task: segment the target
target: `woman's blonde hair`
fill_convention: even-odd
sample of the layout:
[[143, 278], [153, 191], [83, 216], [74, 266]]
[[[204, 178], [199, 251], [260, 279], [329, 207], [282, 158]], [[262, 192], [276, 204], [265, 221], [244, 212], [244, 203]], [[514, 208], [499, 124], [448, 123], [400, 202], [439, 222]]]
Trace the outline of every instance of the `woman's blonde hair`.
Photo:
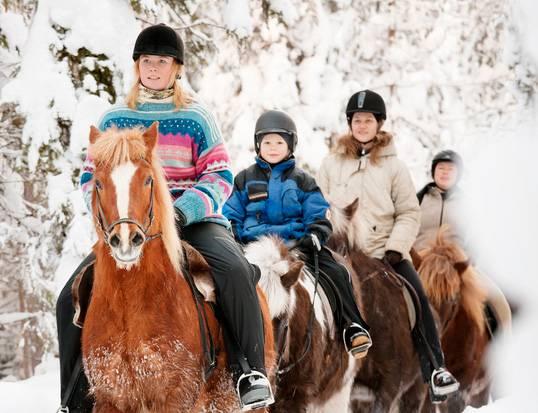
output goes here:
[[[173, 65], [173, 69], [169, 80], [169, 84], [172, 83], [174, 91], [173, 95], [173, 99], [176, 109], [180, 109], [185, 107], [192, 102], [192, 97], [187, 92], [183, 90], [180, 83], [176, 79], [183, 73], [183, 65], [174, 60]], [[135, 80], [126, 98], [126, 103], [129, 108], [135, 109], [138, 101], [141, 82], [139, 66], [139, 58], [134, 63]]]
[[[351, 130], [350, 131], [338, 139], [335, 145], [334, 152], [342, 155], [347, 158], [356, 158], [361, 145], [359, 141], [353, 137]], [[394, 136], [391, 133], [380, 130], [383, 124], [383, 120], [379, 120], [378, 131], [376, 135], [373, 139], [373, 146], [370, 151], [370, 159], [373, 164], [377, 164], [379, 160], [381, 149], [389, 144]]]

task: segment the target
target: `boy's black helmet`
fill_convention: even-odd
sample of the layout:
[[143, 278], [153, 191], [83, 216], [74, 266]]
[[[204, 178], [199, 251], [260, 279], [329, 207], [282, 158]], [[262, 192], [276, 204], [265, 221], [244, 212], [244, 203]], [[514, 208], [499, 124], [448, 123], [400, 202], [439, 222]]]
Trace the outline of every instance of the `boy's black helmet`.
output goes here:
[[184, 64], [184, 47], [183, 42], [177, 32], [167, 25], [161, 23], [161, 24], [150, 26], [141, 31], [136, 40], [132, 56], [135, 62], [142, 54], [164, 56], [170, 56], [176, 59], [180, 64]]
[[435, 155], [432, 160], [431, 169], [431, 174], [433, 178], [435, 170], [438, 163], [443, 162], [453, 162], [458, 168], [458, 175], [461, 176], [463, 165], [463, 161], [461, 156], [456, 152], [452, 150], [443, 150]]
[[374, 114], [377, 120], [386, 120], [386, 109], [384, 100], [379, 94], [367, 89], [354, 93], [349, 100], [346, 109], [346, 116], [349, 124], [350, 124], [354, 112], [368, 112]]
[[297, 144], [298, 139], [296, 125], [289, 115], [284, 112], [276, 110], [271, 110], [262, 114], [258, 119], [255, 126], [254, 142], [256, 153], [259, 153], [260, 143], [264, 135], [271, 133], [279, 133], [287, 143], [291, 153], [293, 153]]

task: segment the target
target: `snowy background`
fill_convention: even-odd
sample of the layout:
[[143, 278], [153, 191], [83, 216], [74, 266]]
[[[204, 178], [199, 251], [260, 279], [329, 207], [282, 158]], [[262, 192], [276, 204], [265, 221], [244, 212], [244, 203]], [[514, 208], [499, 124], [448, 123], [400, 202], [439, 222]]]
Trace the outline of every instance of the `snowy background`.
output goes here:
[[417, 189], [427, 182], [431, 157], [440, 149], [453, 148], [462, 154], [466, 163], [463, 183], [468, 193], [466, 215], [478, 263], [520, 307], [512, 338], [496, 345], [493, 363], [502, 398], [479, 412], [532, 411], [533, 376], [538, 363], [534, 347], [538, 339], [538, 273], [536, 269], [538, 189], [534, 164], [538, 151], [538, 108], [536, 101], [538, 58], [537, 3], [532, 0], [430, 1], [352, 0], [229, 0], [225, 2], [148, 0], [5, 0], [0, 7], [0, 279], [0, 411], [54, 412], [59, 402], [58, 368], [54, 308], [56, 296], [70, 274], [89, 250], [95, 235], [77, 184], [90, 125], [96, 123], [101, 113], [127, 93], [132, 77], [131, 49], [141, 27], [163, 21], [178, 29], [187, 45], [185, 84], [215, 111], [237, 171], [253, 162], [252, 137], [255, 120], [264, 109], [278, 108], [290, 113], [299, 127], [298, 157], [300, 165], [315, 173], [333, 137], [347, 130], [343, 112], [349, 95], [362, 88], [374, 89], [386, 97], [389, 119], [385, 128], [395, 132], [399, 155], [411, 169]]

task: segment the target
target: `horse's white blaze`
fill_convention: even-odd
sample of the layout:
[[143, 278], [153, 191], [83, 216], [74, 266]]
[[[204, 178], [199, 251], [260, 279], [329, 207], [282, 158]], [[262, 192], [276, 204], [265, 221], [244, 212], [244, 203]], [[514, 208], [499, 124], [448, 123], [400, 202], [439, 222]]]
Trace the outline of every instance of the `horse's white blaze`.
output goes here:
[[[315, 301], [314, 302], [314, 311], [315, 317], [322, 329], [323, 333], [325, 333], [328, 327], [329, 322], [325, 314], [323, 303], [321, 296], [321, 291], [322, 287], [318, 281]], [[310, 298], [310, 302], [312, 302], [314, 295], [314, 282], [308, 275], [299, 280], [300, 285], [306, 290]], [[309, 270], [305, 268], [305, 271], [309, 271]]]
[[[111, 178], [116, 190], [117, 206], [119, 217], [119, 219], [128, 218], [128, 214], [130, 198], [130, 184], [136, 170], [137, 169], [133, 163], [129, 161], [114, 168], [111, 174]], [[129, 237], [128, 224], [120, 224], [120, 230], [121, 250], [126, 252], [130, 248], [129, 241]]]

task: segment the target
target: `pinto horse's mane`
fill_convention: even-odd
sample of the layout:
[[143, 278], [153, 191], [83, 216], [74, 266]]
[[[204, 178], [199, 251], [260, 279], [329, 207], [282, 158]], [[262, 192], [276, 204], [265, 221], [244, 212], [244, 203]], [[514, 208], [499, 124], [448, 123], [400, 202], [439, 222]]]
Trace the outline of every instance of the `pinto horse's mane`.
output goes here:
[[448, 228], [444, 226], [439, 230], [435, 239], [429, 247], [419, 253], [421, 257], [421, 263], [418, 270], [429, 298], [435, 307], [439, 308], [444, 301], [457, 299], [459, 297], [462, 307], [482, 332], [486, 325], [483, 308], [486, 297], [486, 293], [479, 283], [479, 275], [469, 262], [467, 256], [463, 250], [456, 242], [450, 241], [447, 237]]
[[155, 147], [149, 152], [144, 136], [144, 129], [140, 128], [126, 129], [119, 129], [114, 126], [99, 134], [100, 138], [90, 145], [89, 154], [97, 168], [102, 167], [109, 170], [128, 162], [136, 163], [142, 161], [148, 162], [152, 170], [154, 181], [154, 220], [151, 228], [156, 232], [162, 232], [162, 240], [172, 266], [179, 274], [183, 260], [183, 252], [180, 240], [176, 230], [174, 209], [167, 184], [159, 158], [155, 152]]

